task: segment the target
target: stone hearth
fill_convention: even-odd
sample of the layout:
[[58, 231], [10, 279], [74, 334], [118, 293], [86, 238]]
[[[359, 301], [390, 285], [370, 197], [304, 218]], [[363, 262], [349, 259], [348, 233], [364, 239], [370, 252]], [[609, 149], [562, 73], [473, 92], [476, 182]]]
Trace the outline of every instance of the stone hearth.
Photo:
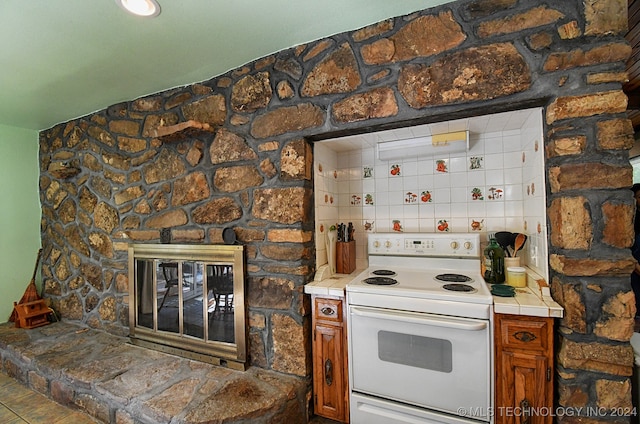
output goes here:
[[254, 367], [244, 372], [211, 365], [137, 347], [127, 343], [125, 338], [66, 322], [57, 323], [31, 330], [16, 329], [13, 324], [0, 324], [0, 355], [3, 372], [60, 403], [84, 411], [101, 422], [125, 424], [187, 423], [307, 423], [306, 382], [302, 379]]

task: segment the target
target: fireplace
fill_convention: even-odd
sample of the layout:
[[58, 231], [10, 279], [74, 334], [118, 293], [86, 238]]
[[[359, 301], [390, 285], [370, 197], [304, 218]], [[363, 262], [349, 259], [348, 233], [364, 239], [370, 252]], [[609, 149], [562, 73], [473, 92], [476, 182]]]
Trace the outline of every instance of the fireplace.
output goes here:
[[130, 281], [129, 308], [130, 340], [135, 344], [174, 354], [215, 364], [223, 364], [235, 369], [245, 369], [246, 356], [243, 246], [210, 245], [146, 244], [132, 244], [129, 248], [129, 277]]

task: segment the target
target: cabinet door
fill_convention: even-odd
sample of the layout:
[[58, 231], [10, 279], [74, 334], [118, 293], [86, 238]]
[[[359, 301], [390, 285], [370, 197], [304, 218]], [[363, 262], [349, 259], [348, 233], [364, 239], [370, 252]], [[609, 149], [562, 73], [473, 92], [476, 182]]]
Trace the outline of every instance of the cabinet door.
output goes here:
[[345, 381], [344, 371], [343, 332], [342, 327], [328, 325], [316, 324], [314, 331], [314, 356], [313, 360], [314, 374], [314, 401], [316, 413], [327, 418], [344, 421], [346, 416]]
[[500, 354], [502, 375], [496, 382], [497, 404], [495, 413], [496, 417], [496, 423], [503, 423], [514, 424], [518, 423], [541, 424], [551, 423], [551, 413], [540, 413], [552, 411], [544, 409], [552, 405], [552, 400], [548, 398], [548, 391], [547, 370], [549, 366], [548, 357], [527, 353], [506, 351]]
[[552, 423], [553, 399], [553, 381], [552, 377], [553, 357], [553, 318], [534, 317], [496, 314], [495, 319], [496, 354], [495, 359], [495, 424], [543, 424]]

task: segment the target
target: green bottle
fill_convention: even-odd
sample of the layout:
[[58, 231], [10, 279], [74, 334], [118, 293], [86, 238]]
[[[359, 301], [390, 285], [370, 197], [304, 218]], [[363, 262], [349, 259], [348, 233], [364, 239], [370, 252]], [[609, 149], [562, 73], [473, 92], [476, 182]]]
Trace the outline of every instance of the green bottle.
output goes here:
[[505, 256], [504, 251], [496, 241], [495, 238], [491, 238], [488, 246], [484, 250], [484, 256], [483, 260], [484, 268], [484, 274], [483, 276], [486, 282], [490, 284], [503, 284], [505, 281], [504, 258]]

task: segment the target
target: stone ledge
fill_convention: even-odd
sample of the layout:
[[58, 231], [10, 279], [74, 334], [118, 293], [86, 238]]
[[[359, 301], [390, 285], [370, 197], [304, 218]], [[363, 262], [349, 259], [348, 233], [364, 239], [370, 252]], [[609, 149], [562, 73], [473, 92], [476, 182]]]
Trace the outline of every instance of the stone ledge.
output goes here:
[[141, 424], [222, 422], [227, 423], [306, 423], [308, 418], [306, 404], [307, 382], [302, 379], [254, 367], [244, 372], [232, 370], [134, 346], [128, 343], [128, 339], [66, 322], [59, 322], [29, 330], [15, 328], [12, 323], [0, 324], [0, 355], [3, 372], [61, 404], [82, 410], [102, 422], [137, 423]]
[[180, 141], [200, 136], [201, 135], [211, 133], [215, 130], [207, 123], [203, 123], [193, 120], [189, 120], [170, 126], [161, 126], [156, 129], [154, 136], [165, 142], [171, 142]]

